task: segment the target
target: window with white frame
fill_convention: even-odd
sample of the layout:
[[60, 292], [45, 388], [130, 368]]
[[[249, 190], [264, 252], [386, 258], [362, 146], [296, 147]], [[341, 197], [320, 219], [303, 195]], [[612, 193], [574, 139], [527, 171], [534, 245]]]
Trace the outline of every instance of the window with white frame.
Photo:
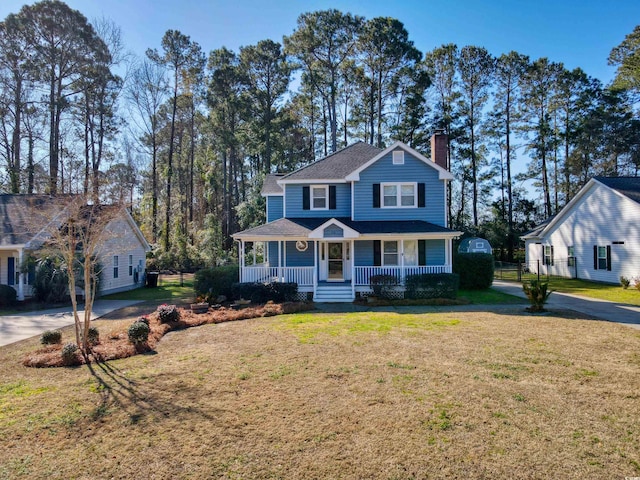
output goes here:
[[116, 255], [114, 255], [113, 258], [113, 277], [114, 279], [118, 278], [119, 274], [119, 257]]
[[543, 260], [544, 265], [552, 265], [554, 264], [553, 251], [553, 247], [551, 246], [546, 245], [545, 247], [544, 245], [544, 262]]
[[328, 186], [312, 186], [311, 189], [311, 210], [324, 210], [328, 209]]
[[392, 152], [392, 163], [395, 165], [403, 165], [404, 163], [404, 151], [402, 150], [397, 150]]
[[598, 255], [597, 259], [598, 265], [598, 269], [603, 270], [609, 269], [608, 268], [607, 250], [606, 246], [598, 246], [597, 249]]
[[382, 206], [386, 208], [413, 207], [417, 206], [417, 183], [384, 183], [382, 186], [383, 201]]
[[383, 241], [383, 265], [388, 266], [395, 266], [399, 264], [398, 259], [398, 241]]
[[575, 247], [573, 246], [569, 246], [567, 247], [568, 259], [568, 266], [572, 267], [575, 266], [576, 257], [575, 256]]
[[129, 254], [128, 257], [128, 272], [129, 276], [132, 276], [133, 274], [133, 255]]

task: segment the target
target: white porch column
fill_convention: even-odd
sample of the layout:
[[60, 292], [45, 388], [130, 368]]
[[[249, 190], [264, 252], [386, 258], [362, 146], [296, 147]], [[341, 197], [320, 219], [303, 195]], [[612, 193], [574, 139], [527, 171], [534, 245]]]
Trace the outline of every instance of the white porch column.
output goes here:
[[318, 281], [318, 262], [317, 264], [318, 258], [318, 240], [314, 240], [313, 242], [314, 246], [314, 260], [313, 281], [313, 292], [315, 296], [315, 293]]
[[400, 259], [401, 257], [400, 266], [401, 267], [400, 274], [400, 282], [403, 286], [405, 282], [405, 270], [404, 266], [405, 266], [404, 260], [405, 262], [404, 255], [404, 239], [401, 239], [400, 244]]
[[278, 281], [282, 281], [282, 253], [282, 241], [279, 240], [278, 243]]
[[245, 245], [244, 240], [241, 239], [239, 244], [240, 272], [239, 280], [241, 284], [243, 282], [244, 270], [245, 266], [244, 255]]
[[451, 273], [452, 271], [452, 240], [450, 237], [446, 243], [445, 241], [445, 253], [447, 261], [447, 273]]
[[351, 278], [351, 282], [352, 296], [355, 300], [355, 244], [355, 240], [351, 239], [353, 240], [350, 240], [350, 256]]
[[17, 299], [20, 301], [24, 301], [24, 274], [22, 270], [23, 258], [23, 250], [21, 247], [18, 252], [19, 252], [18, 265], [19, 272], [18, 289], [18, 294]]

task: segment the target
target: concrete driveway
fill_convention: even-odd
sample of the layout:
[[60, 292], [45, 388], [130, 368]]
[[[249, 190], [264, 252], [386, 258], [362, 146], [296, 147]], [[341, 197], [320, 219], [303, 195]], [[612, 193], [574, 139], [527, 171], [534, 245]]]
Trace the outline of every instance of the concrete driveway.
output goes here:
[[[60, 308], [30, 312], [12, 315], [0, 316], [0, 346], [6, 345], [34, 336], [38, 335], [47, 330], [57, 329], [70, 325], [74, 323], [71, 306]], [[94, 303], [92, 311], [92, 320], [100, 317], [115, 310], [139, 303], [141, 301], [113, 300], [99, 300]], [[85, 310], [80, 310], [82, 316]]]
[[[607, 321], [614, 322], [627, 325], [633, 328], [640, 329], [640, 307], [565, 293], [553, 292], [548, 299], [547, 304], [550, 308], [563, 308], [568, 309]], [[522, 289], [522, 285], [518, 283], [494, 280], [492, 287], [499, 291], [524, 298], [527, 298]]]

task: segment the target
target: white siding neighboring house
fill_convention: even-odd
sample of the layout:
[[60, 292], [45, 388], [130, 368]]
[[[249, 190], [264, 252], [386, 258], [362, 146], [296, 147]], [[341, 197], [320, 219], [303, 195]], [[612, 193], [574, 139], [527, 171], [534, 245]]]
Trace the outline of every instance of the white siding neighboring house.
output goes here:
[[[19, 195], [1, 194], [0, 202], [0, 284], [10, 285], [17, 291], [19, 301], [32, 295], [31, 283], [33, 279], [33, 272], [26, 273], [21, 271], [21, 266], [31, 252], [36, 252], [47, 239], [48, 231], [64, 224], [67, 207], [74, 197], [69, 195], [52, 196], [44, 195]], [[101, 286], [100, 294], [109, 294], [143, 286], [146, 253], [150, 248], [142, 233], [126, 209], [119, 209], [114, 217], [105, 227], [106, 239], [100, 249], [99, 262], [102, 267]]]
[[628, 278], [640, 277], [640, 177], [593, 177], [559, 213], [522, 237], [525, 241], [526, 261], [529, 268], [536, 273], [539, 267], [540, 273], [611, 283], [619, 283], [621, 275]]

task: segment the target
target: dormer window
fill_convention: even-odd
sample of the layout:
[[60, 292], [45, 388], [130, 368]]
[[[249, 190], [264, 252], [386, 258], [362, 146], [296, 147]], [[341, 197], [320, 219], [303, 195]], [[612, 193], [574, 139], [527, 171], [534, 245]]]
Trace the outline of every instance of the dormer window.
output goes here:
[[328, 186], [313, 186], [311, 189], [312, 196], [311, 207], [312, 210], [324, 210], [328, 209]]
[[392, 152], [392, 163], [395, 165], [403, 165], [404, 163], [404, 151], [402, 150], [396, 150]]

